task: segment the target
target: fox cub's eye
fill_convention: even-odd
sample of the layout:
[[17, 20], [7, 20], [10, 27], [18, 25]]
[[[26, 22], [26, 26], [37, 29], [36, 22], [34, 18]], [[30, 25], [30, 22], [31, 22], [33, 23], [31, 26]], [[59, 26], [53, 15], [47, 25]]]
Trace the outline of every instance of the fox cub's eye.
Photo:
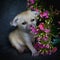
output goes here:
[[23, 22], [22, 25], [26, 25], [27, 23], [28, 22]]
[[35, 21], [35, 19], [32, 19], [31, 22]]

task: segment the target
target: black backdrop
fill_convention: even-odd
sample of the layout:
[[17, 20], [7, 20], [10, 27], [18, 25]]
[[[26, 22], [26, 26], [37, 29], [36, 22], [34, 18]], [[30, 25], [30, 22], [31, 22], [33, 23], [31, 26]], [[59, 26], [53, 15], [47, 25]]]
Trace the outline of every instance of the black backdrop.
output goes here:
[[[60, 51], [59, 51], [54, 54], [50, 56], [44, 56], [32, 57], [30, 53], [20, 54], [13, 48], [11, 46], [8, 40], [8, 34], [11, 33], [9, 32], [15, 28], [10, 26], [10, 21], [12, 21], [15, 16], [16, 15], [21, 12], [25, 10], [26, 10], [26, 2], [27, 4], [26, 0], [0, 0], [0, 58], [3, 58], [0, 60], [14, 60], [12, 59], [17, 60], [21, 60], [19, 59], [24, 60], [29, 60], [27, 59], [31, 60], [35, 59], [33, 60], [49, 60], [47, 59], [52, 60], [59, 60], [59, 54], [60, 56], [59, 52], [60, 54]], [[56, 7], [59, 11], [60, 9], [59, 4], [60, 6], [59, 0], [46, 0], [46, 2], [49, 6], [49, 4], [53, 4], [55, 9]]]

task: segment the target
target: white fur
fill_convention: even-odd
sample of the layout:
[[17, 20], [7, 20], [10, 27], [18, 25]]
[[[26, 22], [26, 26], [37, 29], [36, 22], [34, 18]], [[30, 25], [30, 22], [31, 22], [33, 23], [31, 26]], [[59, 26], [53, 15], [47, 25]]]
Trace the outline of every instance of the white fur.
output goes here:
[[[14, 46], [18, 51], [23, 52], [25, 50], [25, 46], [27, 46], [30, 50], [31, 51], [33, 56], [35, 56], [39, 55], [39, 54], [34, 47], [33, 48], [32, 41], [35, 39], [33, 37], [35, 36], [29, 32], [31, 31], [28, 30], [30, 30], [29, 26], [32, 25], [36, 26], [36, 16], [37, 18], [38, 13], [35, 11], [28, 10], [28, 11], [23, 12], [19, 14], [15, 17], [11, 23], [12, 26], [18, 26], [18, 28], [9, 34], [9, 39], [13, 47]], [[22, 25], [22, 24], [25, 20], [27, 23], [26, 25]], [[35, 19], [32, 23], [31, 20], [31, 19]]]

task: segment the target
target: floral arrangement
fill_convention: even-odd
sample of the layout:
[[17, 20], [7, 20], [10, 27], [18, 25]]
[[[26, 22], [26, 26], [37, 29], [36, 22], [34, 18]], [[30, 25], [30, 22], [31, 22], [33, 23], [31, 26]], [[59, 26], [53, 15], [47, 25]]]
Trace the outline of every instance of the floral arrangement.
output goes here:
[[52, 14], [53, 10], [51, 6], [51, 8], [49, 7], [51, 9], [48, 9], [43, 6], [45, 4], [40, 3], [40, 1], [43, 2], [40, 0], [27, 0], [27, 5], [28, 9], [34, 10], [39, 12], [39, 16], [37, 16], [37, 18], [39, 22], [39, 23], [36, 27], [32, 26], [31, 29], [31, 31], [34, 35], [35, 33], [35, 40], [36, 38], [34, 46], [37, 50], [37, 52], [38, 50], [40, 54], [44, 55], [48, 54], [51, 55], [51, 54], [56, 52], [57, 51], [57, 47], [55, 47], [52, 43], [52, 36], [54, 36], [54, 34], [52, 32], [52, 27], [53, 19], [54, 15]]

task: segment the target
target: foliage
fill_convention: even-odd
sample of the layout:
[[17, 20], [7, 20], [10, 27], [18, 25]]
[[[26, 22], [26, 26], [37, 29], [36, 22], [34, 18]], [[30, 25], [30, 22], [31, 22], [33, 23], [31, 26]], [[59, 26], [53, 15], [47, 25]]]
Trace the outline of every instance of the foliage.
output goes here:
[[43, 54], [49, 54], [50, 55], [58, 50], [57, 49], [57, 48], [53, 46], [51, 39], [52, 41], [51, 37], [52, 38], [53, 35], [55, 37], [56, 34], [54, 33], [55, 29], [54, 31], [55, 27], [53, 25], [53, 21], [54, 15], [52, 14], [53, 10], [53, 7], [51, 7], [47, 8], [46, 4], [43, 4], [43, 0], [42, 1], [40, 0], [27, 0], [27, 5], [28, 9], [35, 10], [37, 12], [39, 12], [39, 16], [37, 16], [37, 18], [40, 22], [36, 27], [32, 26], [31, 29], [31, 31], [34, 35], [35, 33], [36, 43], [35, 42], [34, 46], [40, 53], [41, 54], [45, 55]]

